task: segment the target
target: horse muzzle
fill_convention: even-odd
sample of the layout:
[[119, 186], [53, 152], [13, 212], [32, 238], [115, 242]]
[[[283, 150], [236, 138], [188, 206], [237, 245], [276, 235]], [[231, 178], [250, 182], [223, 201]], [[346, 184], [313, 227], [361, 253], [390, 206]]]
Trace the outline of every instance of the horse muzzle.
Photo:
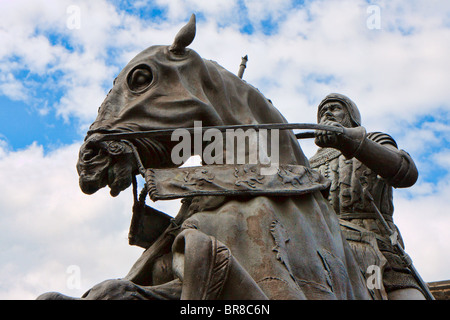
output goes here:
[[101, 141], [102, 134], [95, 133], [87, 137], [80, 149], [77, 164], [77, 169], [79, 176], [79, 184], [82, 191], [87, 194], [91, 194], [108, 185], [110, 187], [112, 196], [118, 195], [121, 191], [126, 189], [132, 182], [132, 176], [136, 168], [136, 162], [133, 156], [133, 151], [129, 144], [123, 141]]

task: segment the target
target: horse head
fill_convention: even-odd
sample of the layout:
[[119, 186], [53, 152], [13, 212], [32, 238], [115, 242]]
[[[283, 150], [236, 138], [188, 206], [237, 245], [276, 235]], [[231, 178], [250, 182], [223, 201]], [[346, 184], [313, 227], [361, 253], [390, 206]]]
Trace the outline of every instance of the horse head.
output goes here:
[[[171, 160], [171, 151], [177, 142], [171, 141], [170, 136], [163, 136], [132, 139], [128, 144], [123, 141], [113, 142], [101, 141], [104, 134], [193, 127], [195, 121], [202, 121], [202, 126], [234, 125], [268, 123], [286, 123], [285, 119], [273, 105], [255, 88], [212, 61], [203, 59], [194, 50], [187, 48], [194, 39], [196, 30], [195, 18], [193, 14], [190, 20], [178, 33], [171, 46], [152, 46], [141, 52], [127, 64], [114, 81], [112, 88], [101, 105], [96, 119], [89, 128], [84, 142], [80, 149], [77, 167], [80, 179], [80, 186], [83, 192], [91, 194], [108, 185], [113, 196], [129, 187], [132, 181], [132, 176], [137, 173], [137, 164], [129, 145], [134, 146], [145, 168], [167, 168], [180, 166]], [[280, 163], [295, 164], [306, 164], [307, 161], [292, 132], [285, 130], [280, 133]]]

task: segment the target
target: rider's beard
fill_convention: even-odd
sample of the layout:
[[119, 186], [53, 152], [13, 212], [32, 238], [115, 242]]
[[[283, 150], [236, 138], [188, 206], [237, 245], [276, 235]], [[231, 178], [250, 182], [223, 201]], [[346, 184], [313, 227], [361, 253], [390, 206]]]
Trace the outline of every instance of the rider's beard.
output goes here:
[[352, 121], [348, 112], [345, 112], [345, 115], [343, 119], [339, 121], [332, 115], [326, 116], [321, 118], [320, 124], [327, 124], [324, 122], [329, 121], [338, 123], [344, 127], [345, 127], [349, 128], [354, 127], [353, 121]]

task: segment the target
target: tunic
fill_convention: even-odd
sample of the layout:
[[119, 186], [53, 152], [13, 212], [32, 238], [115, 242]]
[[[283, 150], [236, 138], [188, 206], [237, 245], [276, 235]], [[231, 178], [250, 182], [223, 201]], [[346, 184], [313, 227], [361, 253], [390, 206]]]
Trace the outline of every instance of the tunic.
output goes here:
[[[340, 219], [342, 231], [348, 240], [356, 240], [352, 236], [356, 230], [362, 232], [369, 231], [374, 233], [379, 250], [387, 261], [384, 268], [383, 277], [383, 284], [386, 292], [407, 288], [421, 289], [404, 262], [396, 252], [383, 226], [377, 217], [371, 202], [363, 193], [363, 187], [367, 187], [374, 200], [377, 207], [384, 217], [391, 229], [398, 232], [400, 245], [404, 246], [401, 235], [393, 220], [393, 189], [396, 185], [395, 180], [387, 181], [355, 158], [346, 159], [339, 150], [331, 148], [321, 148], [310, 160], [311, 167], [332, 181], [328, 196], [328, 200]], [[390, 145], [397, 148], [397, 144], [392, 137], [384, 133], [378, 132], [373, 132], [368, 134], [367, 138], [382, 145]]]

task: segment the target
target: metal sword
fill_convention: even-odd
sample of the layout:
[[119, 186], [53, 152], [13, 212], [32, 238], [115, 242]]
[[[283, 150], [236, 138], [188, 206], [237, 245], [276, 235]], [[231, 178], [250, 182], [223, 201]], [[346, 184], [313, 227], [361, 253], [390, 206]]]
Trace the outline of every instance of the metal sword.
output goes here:
[[400, 244], [398, 240], [399, 235], [397, 231], [393, 231], [390, 227], [375, 203], [375, 201], [372, 196], [367, 187], [363, 187], [363, 194], [369, 199], [370, 203], [374, 210], [379, 220], [388, 234], [392, 245], [400, 254], [400, 256], [410, 270], [413, 276], [419, 284], [425, 295], [428, 300], [436, 300], [430, 291], [428, 286], [421, 277], [414, 266], [412, 260], [409, 255], [405, 252], [403, 248]]

